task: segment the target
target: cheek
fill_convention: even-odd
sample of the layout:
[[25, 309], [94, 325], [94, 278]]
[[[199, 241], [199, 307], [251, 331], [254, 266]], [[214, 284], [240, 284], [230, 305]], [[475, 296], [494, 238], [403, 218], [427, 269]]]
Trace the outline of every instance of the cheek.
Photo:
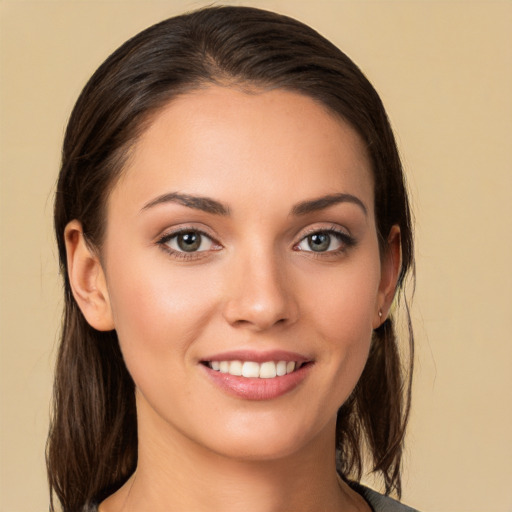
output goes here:
[[171, 268], [164, 259], [150, 265], [145, 265], [134, 258], [122, 260], [118, 258], [119, 264], [114, 266], [108, 274], [109, 293], [114, 320], [121, 347], [128, 366], [133, 361], [140, 366], [143, 359], [152, 355], [162, 356], [167, 353], [177, 355], [185, 353], [201, 328], [207, 323], [214, 309], [214, 298], [215, 290], [212, 285], [204, 285], [210, 281], [204, 279], [202, 268], [184, 269]]
[[348, 397], [356, 385], [366, 363], [373, 332], [373, 322], [380, 278], [380, 268], [378, 256], [344, 268], [340, 266], [339, 271], [323, 276], [316, 276], [314, 293], [310, 293], [307, 309], [320, 343], [319, 357], [325, 365], [325, 379], [329, 379], [337, 391], [326, 399], [332, 401], [335, 407], [339, 407]]
[[357, 343], [371, 337], [373, 321], [377, 299], [380, 275], [378, 260], [372, 259], [370, 266], [363, 263], [346, 268], [340, 268], [339, 272], [334, 272], [314, 280], [315, 284], [315, 292], [310, 294], [309, 309], [317, 320], [325, 336], [332, 340], [340, 339], [342, 343]]

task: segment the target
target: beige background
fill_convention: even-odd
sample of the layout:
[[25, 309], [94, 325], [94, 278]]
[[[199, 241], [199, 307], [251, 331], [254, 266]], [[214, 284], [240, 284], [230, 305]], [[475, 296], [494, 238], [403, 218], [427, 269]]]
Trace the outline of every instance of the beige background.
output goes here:
[[[274, 9], [306, 21], [336, 43], [359, 64], [382, 95], [396, 131], [410, 183], [417, 220], [417, 290], [413, 310], [418, 346], [413, 413], [408, 437], [404, 500], [425, 512], [512, 511], [512, 1], [317, 1], [270, 0], [237, 2]], [[1, 367], [0, 512], [29, 512], [48, 510], [43, 453], [47, 426], [52, 366], [60, 315], [60, 288], [51, 229], [52, 191], [58, 168], [60, 146], [66, 119], [83, 84], [100, 62], [125, 39], [148, 25], [170, 15], [205, 4], [199, 1], [1, 1], [0, 41], [1, 45], [0, 320]]]

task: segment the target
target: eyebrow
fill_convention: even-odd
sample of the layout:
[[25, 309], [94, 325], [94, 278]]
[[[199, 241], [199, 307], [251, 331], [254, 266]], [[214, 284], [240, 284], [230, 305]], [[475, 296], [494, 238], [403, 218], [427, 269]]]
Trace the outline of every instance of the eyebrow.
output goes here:
[[339, 193], [337, 194], [333, 194], [327, 195], [311, 200], [301, 202], [294, 206], [291, 212], [294, 215], [300, 216], [322, 210], [334, 205], [347, 202], [355, 204], [361, 208], [366, 216], [369, 214], [364, 203], [357, 197], [351, 194]]
[[171, 192], [157, 197], [146, 204], [144, 206], [141, 210], [142, 211], [149, 209], [158, 205], [171, 202], [180, 204], [187, 207], [207, 212], [208, 213], [225, 216], [230, 214], [229, 208], [216, 200], [207, 197], [199, 196], [195, 196], [173, 192]]
[[[208, 197], [191, 195], [172, 192], [157, 197], [144, 205], [141, 211], [149, 209], [158, 205], [170, 202], [174, 202], [193, 209], [197, 209], [208, 213], [225, 216], [230, 214], [229, 208], [218, 201]], [[361, 200], [352, 194], [339, 193], [324, 196], [311, 200], [301, 202], [295, 205], [291, 211], [292, 215], [299, 216], [319, 211], [340, 203], [348, 202], [355, 204], [361, 208], [366, 216], [367, 214], [367, 208]]]

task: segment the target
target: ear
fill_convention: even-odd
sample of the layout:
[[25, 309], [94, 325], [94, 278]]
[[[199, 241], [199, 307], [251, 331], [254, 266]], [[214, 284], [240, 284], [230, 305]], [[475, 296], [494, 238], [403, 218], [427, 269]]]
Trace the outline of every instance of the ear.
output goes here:
[[373, 324], [374, 329], [378, 328], [385, 320], [388, 316], [395, 293], [399, 274], [401, 267], [401, 242], [400, 229], [398, 225], [393, 225], [388, 236], [387, 243], [385, 250], [382, 256], [381, 267], [381, 275]]
[[85, 318], [92, 327], [100, 331], [106, 331], [114, 329], [114, 325], [104, 271], [98, 257], [85, 240], [81, 223], [76, 219], [67, 224], [64, 234], [67, 254], [68, 275], [73, 295]]

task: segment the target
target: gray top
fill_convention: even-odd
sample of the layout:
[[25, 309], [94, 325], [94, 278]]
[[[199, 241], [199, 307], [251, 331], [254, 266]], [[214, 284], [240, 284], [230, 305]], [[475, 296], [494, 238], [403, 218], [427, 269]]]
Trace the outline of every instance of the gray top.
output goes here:
[[417, 510], [407, 506], [387, 496], [381, 494], [369, 488], [356, 483], [352, 483], [349, 485], [366, 500], [373, 512], [420, 512]]

